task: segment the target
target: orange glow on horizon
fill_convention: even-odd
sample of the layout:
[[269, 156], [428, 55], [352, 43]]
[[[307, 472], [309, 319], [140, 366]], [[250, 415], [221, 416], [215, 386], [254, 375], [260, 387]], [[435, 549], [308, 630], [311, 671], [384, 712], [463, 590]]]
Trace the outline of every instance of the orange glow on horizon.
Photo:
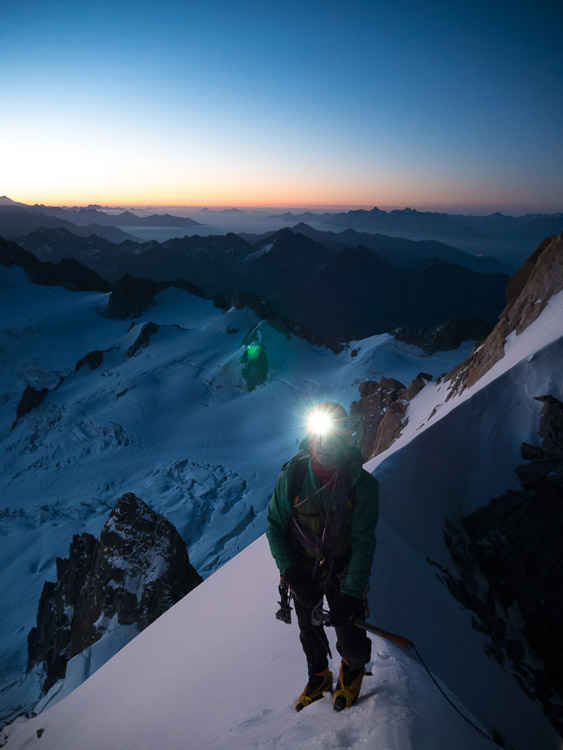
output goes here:
[[124, 199], [110, 192], [105, 200], [99, 196], [83, 195], [80, 190], [74, 193], [56, 192], [48, 195], [35, 193], [5, 194], [8, 198], [17, 204], [74, 207], [98, 206], [111, 209], [120, 208], [142, 208], [167, 209], [168, 213], [173, 207], [199, 210], [205, 208], [220, 210], [229, 208], [287, 210], [287, 209], [339, 211], [358, 210], [370, 210], [375, 207], [385, 211], [400, 210], [408, 207], [422, 212], [473, 213], [485, 215], [497, 211], [504, 213], [523, 214], [531, 212], [552, 213], [556, 210], [549, 207], [510, 204], [501, 200], [492, 200], [487, 203], [480, 201], [456, 201], [453, 195], [449, 200], [432, 199], [431, 195], [422, 200], [400, 199], [393, 200], [394, 196], [387, 195], [379, 198], [366, 199], [362, 197], [357, 201], [329, 196], [324, 202], [319, 195], [310, 201], [304, 196], [297, 197], [293, 200], [285, 195], [276, 198], [273, 190], [271, 199], [265, 199], [263, 194], [254, 201], [250, 195], [243, 199], [238, 197], [230, 200], [228, 194], [206, 200], [200, 196], [186, 195], [184, 199], [176, 194], [151, 200], [145, 191], [138, 194], [128, 193]]
[[[184, 195], [162, 191], [131, 191], [121, 194], [117, 194], [110, 190], [101, 195], [80, 190], [72, 191], [55, 191], [48, 193], [36, 191], [10, 193], [7, 197], [14, 201], [31, 205], [62, 206], [80, 206], [97, 205], [113, 208], [128, 206], [157, 207], [230, 208], [269, 208], [273, 207], [286, 208], [300, 208], [331, 209], [372, 208], [378, 203], [372, 198], [362, 196], [357, 199], [334, 195], [317, 195], [313, 197], [288, 191], [278, 191], [274, 190], [257, 193], [250, 190], [241, 190], [237, 193], [196, 194], [187, 191]], [[384, 202], [389, 205], [389, 196]]]

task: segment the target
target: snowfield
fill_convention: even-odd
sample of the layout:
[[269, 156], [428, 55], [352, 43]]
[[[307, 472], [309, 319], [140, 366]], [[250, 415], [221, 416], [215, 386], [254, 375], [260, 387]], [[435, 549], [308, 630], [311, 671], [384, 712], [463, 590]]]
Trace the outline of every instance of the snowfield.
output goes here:
[[[27, 659], [27, 634], [34, 624], [43, 582], [55, 579], [55, 557], [67, 558], [72, 535], [86, 531], [97, 536], [121, 494], [132, 491], [173, 523], [187, 542], [191, 562], [205, 578], [263, 533], [266, 506], [281, 466], [298, 448], [307, 411], [316, 401], [331, 398], [347, 404], [358, 397], [358, 383], [385, 374], [408, 383], [422, 370], [438, 375], [466, 356], [472, 345], [431, 357], [386, 335], [372, 337], [337, 355], [295, 337], [287, 338], [246, 309], [223, 312], [211, 303], [174, 287], [158, 295], [156, 305], [136, 320], [111, 320], [104, 315], [108, 295], [33, 285], [21, 269], [0, 267], [0, 308], [4, 327], [0, 332], [0, 498], [0, 598], [0, 721], [33, 707], [39, 698], [39, 677], [34, 671], [24, 679]], [[268, 363], [267, 383], [249, 392], [243, 380], [241, 361], [248, 336], [264, 348]], [[83, 680], [125, 642], [119, 627], [110, 630], [78, 671]], [[22, 417], [13, 428], [17, 406], [26, 386], [51, 389], [39, 407]], [[144, 324], [150, 321], [161, 327], [130, 357]], [[103, 353], [100, 366], [93, 370], [85, 363], [76, 371], [76, 364], [92, 351]]]
[[[274, 619], [278, 577], [264, 536], [259, 538], [132, 641], [69, 696], [32, 720], [18, 720], [6, 729], [7, 748], [37, 747], [46, 750], [131, 750], [163, 748], [170, 750], [246, 750], [251, 747], [277, 750], [304, 747], [320, 750], [366, 747], [381, 750], [484, 750], [495, 745], [466, 723], [443, 698], [411, 653], [381, 639], [373, 638], [373, 677], [365, 677], [363, 694], [355, 707], [342, 713], [334, 712], [328, 696], [297, 714], [292, 708], [306, 681], [306, 669], [300, 648], [296, 623], [289, 626]], [[445, 609], [433, 611], [435, 639], [451, 659], [453, 647], [467, 639], [452, 668], [476, 684], [475, 704], [492, 695], [491, 714], [505, 703], [522, 748], [560, 748], [560, 740], [550, 735], [541, 715], [495, 663], [486, 676], [506, 681], [497, 697], [480, 670], [486, 657], [478, 658], [479, 637], [471, 631], [469, 615], [452, 612], [444, 594], [425, 572], [415, 573], [419, 563], [397, 547], [383, 528], [376, 569], [393, 560], [392, 584], [404, 574], [415, 577], [406, 594], [414, 594], [407, 604], [412, 611], [410, 632], [418, 631], [417, 623], [440, 598]], [[417, 645], [429, 663], [436, 655]], [[464, 712], [469, 711], [450, 692], [450, 696]], [[429, 593], [433, 600], [423, 605]], [[330, 630], [333, 653], [336, 646]]]
[[[373, 636], [372, 677], [365, 678], [362, 696], [354, 708], [335, 714], [327, 697], [297, 714], [292, 708], [307, 679], [296, 626], [276, 621], [278, 575], [263, 534], [266, 504], [281, 464], [294, 452], [302, 434], [302, 416], [313, 401], [331, 397], [347, 405], [357, 397], [357, 383], [385, 375], [408, 383], [422, 370], [438, 376], [466, 357], [471, 347], [430, 357], [385, 335], [357, 343], [358, 357], [320, 350], [299, 339], [287, 339], [245, 310], [225, 313], [184, 292], [170, 289], [138, 324], [150, 320], [163, 326], [134, 358], [125, 356], [134, 336], [130, 321], [109, 321], [98, 314], [105, 296], [31, 286], [17, 269], [0, 269], [3, 299], [12, 317], [9, 333], [2, 332], [3, 447], [1, 580], [3, 645], [0, 660], [9, 676], [2, 696], [30, 698], [38, 687], [18, 683], [18, 672], [25, 668], [25, 640], [44, 580], [53, 578], [55, 555], [66, 556], [73, 532], [97, 533], [121, 492], [133, 491], [176, 524], [186, 540], [193, 565], [208, 578], [91, 675], [112, 649], [109, 635], [70, 663], [66, 683], [56, 685], [33, 720], [20, 718], [0, 732], [8, 750], [37, 747], [43, 750], [270, 749], [478, 750], [495, 746], [459, 715], [443, 698], [413, 653]], [[562, 400], [563, 296], [560, 292], [522, 335], [510, 340], [506, 357], [472, 388], [446, 402], [447, 384], [429, 384], [410, 404], [403, 436], [387, 451], [366, 464], [381, 484], [381, 511], [370, 593], [371, 622], [412, 639], [437, 680], [457, 706], [488, 734], [496, 730], [514, 750], [561, 750], [563, 743], [537, 703], [529, 700], [510, 673], [484, 653], [488, 638], [472, 627], [473, 615], [452, 598], [434, 563], [454, 569], [443, 539], [444, 519], [455, 521], [517, 483], [514, 473], [521, 441], [536, 443], [540, 407], [533, 397], [549, 393]], [[268, 382], [248, 393], [239, 381], [225, 381], [225, 365], [238, 362], [245, 334], [257, 326], [268, 357]], [[35, 387], [54, 380], [53, 371], [65, 377], [63, 384], [10, 431], [30, 360], [34, 362]], [[77, 361], [90, 350], [109, 348], [100, 369], [72, 372]], [[68, 321], [64, 344], [57, 337], [57, 318]], [[23, 330], [29, 341], [20, 361], [17, 340]], [[74, 330], [70, 310], [81, 323]]]
[[157, 621], [62, 702], [32, 721], [18, 722], [9, 729], [9, 747], [19, 747], [39, 732], [41, 748], [121, 749], [132, 748], [283, 748], [308, 747], [316, 749], [350, 747], [429, 748], [444, 747], [475, 748], [491, 746], [489, 742], [475, 737], [438, 694], [423, 670], [400, 649], [380, 640], [374, 645], [374, 677], [366, 677], [364, 695], [355, 708], [343, 714], [335, 714], [328, 697], [296, 715], [292, 707], [307, 675], [299, 651], [296, 626], [289, 627], [275, 620], [276, 571], [263, 536]]

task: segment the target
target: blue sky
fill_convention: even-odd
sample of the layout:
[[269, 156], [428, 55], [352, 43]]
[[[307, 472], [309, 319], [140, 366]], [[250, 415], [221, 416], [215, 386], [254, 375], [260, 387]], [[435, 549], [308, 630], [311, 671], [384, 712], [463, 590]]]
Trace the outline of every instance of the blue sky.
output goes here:
[[224, 205], [369, 205], [513, 210], [563, 210], [563, 52], [559, 36], [563, 23], [562, 2], [330, 2], [220, 2], [133, 2], [1, 0], [0, 9], [0, 82], [2, 163], [1, 192], [23, 202]]

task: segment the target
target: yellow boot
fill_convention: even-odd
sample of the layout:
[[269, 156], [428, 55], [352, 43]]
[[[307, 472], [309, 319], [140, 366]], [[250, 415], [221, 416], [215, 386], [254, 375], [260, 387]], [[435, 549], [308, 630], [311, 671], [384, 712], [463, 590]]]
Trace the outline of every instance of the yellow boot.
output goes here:
[[336, 690], [333, 697], [333, 706], [335, 710], [340, 711], [353, 705], [357, 699], [360, 692], [362, 681], [365, 674], [365, 667], [350, 665], [344, 658], [342, 660], [339, 677]]
[[327, 668], [319, 672], [309, 674], [309, 680], [304, 690], [298, 700], [295, 706], [295, 711], [300, 711], [305, 707], [309, 705], [313, 702], [323, 697], [323, 692], [328, 691], [332, 692], [333, 680], [333, 673]]

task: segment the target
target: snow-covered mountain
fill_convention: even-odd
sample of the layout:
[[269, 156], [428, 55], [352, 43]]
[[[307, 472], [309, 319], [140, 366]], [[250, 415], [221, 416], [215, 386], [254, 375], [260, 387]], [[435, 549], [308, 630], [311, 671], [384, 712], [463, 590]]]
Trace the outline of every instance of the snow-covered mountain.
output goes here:
[[[19, 719], [3, 731], [9, 750], [37, 745], [46, 749], [159, 747], [176, 748], [320, 748], [368, 747], [398, 750], [476, 750], [494, 745], [447, 704], [413, 654], [374, 637], [372, 675], [358, 704], [341, 716], [324, 700], [297, 714], [291, 708], [307, 677], [296, 629], [275, 621], [277, 574], [261, 533], [268, 494], [280, 465], [295, 449], [302, 431], [301, 417], [310, 402], [328, 396], [349, 404], [360, 381], [388, 376], [408, 383], [422, 370], [437, 375], [467, 357], [467, 350], [421, 358], [419, 351], [384, 335], [367, 340], [337, 355], [282, 335], [243, 309], [222, 314], [211, 303], [173, 288], [161, 293], [147, 317], [160, 328], [128, 358], [139, 331], [100, 316], [108, 295], [32, 287], [18, 269], [2, 270], [2, 286], [17, 317], [10, 333], [3, 336], [3, 358], [12, 370], [6, 380], [1, 439], [9, 455], [3, 495], [12, 499], [5, 517], [8, 544], [1, 553], [9, 584], [1, 593], [8, 603], [17, 578], [25, 580], [29, 614], [37, 569], [49, 576], [49, 556], [73, 526], [96, 528], [116, 493], [130, 488], [176, 523], [188, 541], [191, 561], [208, 579], [138, 636], [72, 693], [32, 720]], [[474, 628], [475, 616], [451, 595], [442, 572], [456, 570], [443, 531], [517, 483], [520, 443], [537, 444], [541, 403], [534, 398], [548, 394], [562, 401], [563, 291], [553, 291], [540, 314], [518, 333], [512, 330], [502, 342], [502, 355], [474, 382], [459, 389], [459, 380], [432, 381], [409, 401], [402, 433], [390, 447], [366, 465], [380, 480], [382, 508], [370, 595], [371, 620], [411, 639], [453, 702], [488, 734], [516, 750], [561, 748], [561, 737], [543, 713], [543, 706], [523, 693], [511, 670], [489, 656], [489, 636]], [[51, 389], [38, 408], [27, 413], [10, 433], [19, 396], [28, 385]], [[250, 347], [262, 348], [268, 365], [262, 385], [249, 390], [247, 370]], [[194, 511], [211, 506], [196, 489], [227, 475], [215, 485], [212, 516], [203, 520]], [[104, 352], [102, 362], [94, 371], [75, 363], [93, 349]], [[66, 690], [88, 671], [81, 656], [71, 663]], [[53, 335], [65, 320], [66, 346]], [[8, 627], [16, 623], [13, 603], [7, 612]], [[23, 355], [15, 355], [25, 337], [29, 343]], [[35, 366], [33, 383], [23, 372]], [[29, 320], [31, 299], [38, 316]], [[41, 539], [41, 552], [28, 541]]]
[[[469, 354], [470, 342], [457, 351], [428, 356], [386, 334], [362, 341], [337, 354], [277, 330], [246, 308], [222, 311], [211, 302], [174, 287], [161, 292], [149, 312], [131, 320], [108, 318], [108, 293], [72, 292], [59, 287], [31, 285], [21, 267], [0, 268], [2, 316], [0, 394], [1, 489], [0, 532], [0, 592], [4, 605], [0, 610], [1, 716], [32, 708], [39, 696], [40, 677], [34, 671], [24, 680], [27, 658], [27, 633], [33, 628], [43, 583], [56, 578], [55, 558], [66, 558], [74, 533], [99, 534], [120, 495], [131, 491], [172, 522], [186, 541], [192, 565], [205, 578], [263, 532], [265, 508], [281, 464], [298, 448], [308, 407], [319, 398], [337, 398], [347, 405], [357, 397], [358, 383], [388, 374], [408, 383], [422, 370], [438, 376]], [[92, 669], [123, 644], [123, 633], [114, 633], [114, 648], [105, 637], [90, 660]], [[25, 392], [36, 397], [21, 401]]]

